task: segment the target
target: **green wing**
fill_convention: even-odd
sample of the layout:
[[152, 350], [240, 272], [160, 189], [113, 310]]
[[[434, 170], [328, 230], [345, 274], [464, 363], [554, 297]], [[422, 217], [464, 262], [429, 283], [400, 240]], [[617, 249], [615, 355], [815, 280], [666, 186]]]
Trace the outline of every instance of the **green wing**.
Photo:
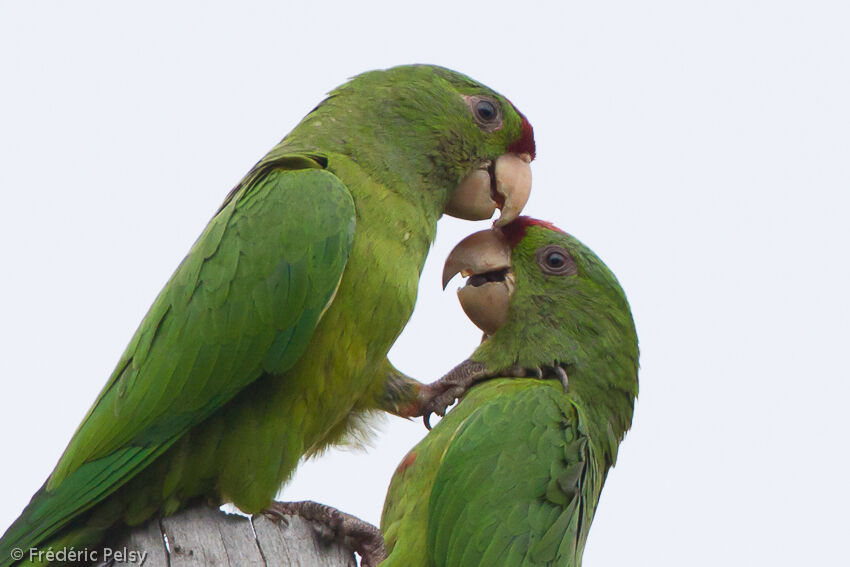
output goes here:
[[304, 351], [319, 320], [335, 293], [351, 248], [355, 223], [355, 208], [349, 191], [337, 177], [322, 168], [322, 157], [291, 155], [260, 163], [231, 194], [161, 292], [132, 339], [110, 379], [78, 429], [50, 478], [2, 539], [0, 552], [13, 544], [24, 549], [38, 544], [120, 487], [170, 447], [186, 431], [206, 418], [263, 373], [281, 373], [292, 367]]
[[446, 451], [433, 484], [428, 513], [428, 548], [434, 567], [466, 567], [573, 566], [578, 564], [601, 485], [600, 479], [591, 457], [587, 438], [579, 431], [576, 409], [555, 383], [514, 379], [488, 382], [478, 386], [475, 398], [465, 400], [479, 405], [458, 429]]

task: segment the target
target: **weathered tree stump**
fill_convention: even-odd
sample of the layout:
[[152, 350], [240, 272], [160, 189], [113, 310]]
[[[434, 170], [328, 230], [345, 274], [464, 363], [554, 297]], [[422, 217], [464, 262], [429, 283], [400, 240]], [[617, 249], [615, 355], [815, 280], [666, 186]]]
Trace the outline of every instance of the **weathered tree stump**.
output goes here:
[[287, 516], [288, 524], [259, 515], [250, 518], [229, 514], [200, 505], [166, 518], [152, 521], [107, 544], [103, 559], [113, 559], [113, 567], [228, 567], [357, 567], [354, 553], [340, 542], [324, 543], [310, 522], [296, 516]]

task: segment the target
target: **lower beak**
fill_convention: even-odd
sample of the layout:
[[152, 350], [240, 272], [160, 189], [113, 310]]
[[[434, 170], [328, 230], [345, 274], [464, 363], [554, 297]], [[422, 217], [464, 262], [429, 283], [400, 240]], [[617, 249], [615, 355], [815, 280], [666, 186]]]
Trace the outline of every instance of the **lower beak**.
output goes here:
[[515, 280], [510, 261], [510, 248], [500, 230], [495, 228], [475, 233], [459, 243], [448, 256], [443, 271], [443, 289], [457, 273], [468, 278], [466, 285], [458, 290], [458, 296], [464, 311], [473, 323], [490, 336], [504, 325], [507, 318], [509, 302], [515, 286]]
[[444, 211], [448, 215], [467, 220], [483, 220], [491, 217], [497, 207], [501, 210], [500, 218], [495, 221], [495, 226], [503, 226], [516, 218], [524, 207], [530, 195], [531, 183], [530, 155], [509, 153], [501, 156], [493, 163], [487, 162], [464, 178], [455, 190]]

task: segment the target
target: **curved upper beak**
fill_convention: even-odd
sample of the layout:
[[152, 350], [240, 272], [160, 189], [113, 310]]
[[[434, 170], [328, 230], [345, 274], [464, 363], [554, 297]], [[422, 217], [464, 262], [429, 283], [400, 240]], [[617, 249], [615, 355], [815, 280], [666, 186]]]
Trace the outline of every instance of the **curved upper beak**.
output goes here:
[[514, 275], [511, 269], [511, 254], [510, 248], [500, 230], [495, 228], [475, 233], [461, 241], [450, 253], [444, 266], [442, 281], [444, 289], [452, 278], [459, 273], [468, 279], [466, 285], [458, 290], [458, 296], [464, 311], [474, 324], [488, 334], [492, 334], [504, 324], [507, 318], [509, 300], [513, 292], [515, 283]]
[[467, 220], [483, 220], [491, 217], [497, 207], [501, 210], [500, 218], [495, 221], [494, 226], [503, 226], [518, 217], [529, 197], [531, 189], [531, 173], [530, 164], [532, 157], [527, 153], [506, 153], [497, 158], [495, 162], [487, 162], [464, 178], [455, 190], [444, 211], [448, 215]]

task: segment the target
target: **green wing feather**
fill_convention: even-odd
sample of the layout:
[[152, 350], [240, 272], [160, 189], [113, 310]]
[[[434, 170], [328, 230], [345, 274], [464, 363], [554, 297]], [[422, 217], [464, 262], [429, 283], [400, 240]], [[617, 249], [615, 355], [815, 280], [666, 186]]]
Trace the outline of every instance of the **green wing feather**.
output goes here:
[[307, 347], [314, 328], [335, 293], [351, 248], [355, 223], [354, 203], [344, 183], [323, 168], [321, 156], [288, 155], [261, 162], [231, 194], [163, 289], [135, 334], [110, 379], [78, 429], [50, 478], [3, 538], [0, 551], [7, 559], [6, 546], [31, 547], [41, 542], [134, 477], [192, 427], [202, 421], [263, 373], [279, 374], [292, 367]]
[[478, 387], [474, 398], [465, 400], [478, 406], [457, 430], [444, 454], [431, 491], [428, 514], [428, 549], [435, 567], [459, 567], [490, 566], [511, 567], [552, 565], [577, 566], [600, 488], [587, 439], [580, 430], [577, 409], [556, 383], [513, 379], [488, 382]]

